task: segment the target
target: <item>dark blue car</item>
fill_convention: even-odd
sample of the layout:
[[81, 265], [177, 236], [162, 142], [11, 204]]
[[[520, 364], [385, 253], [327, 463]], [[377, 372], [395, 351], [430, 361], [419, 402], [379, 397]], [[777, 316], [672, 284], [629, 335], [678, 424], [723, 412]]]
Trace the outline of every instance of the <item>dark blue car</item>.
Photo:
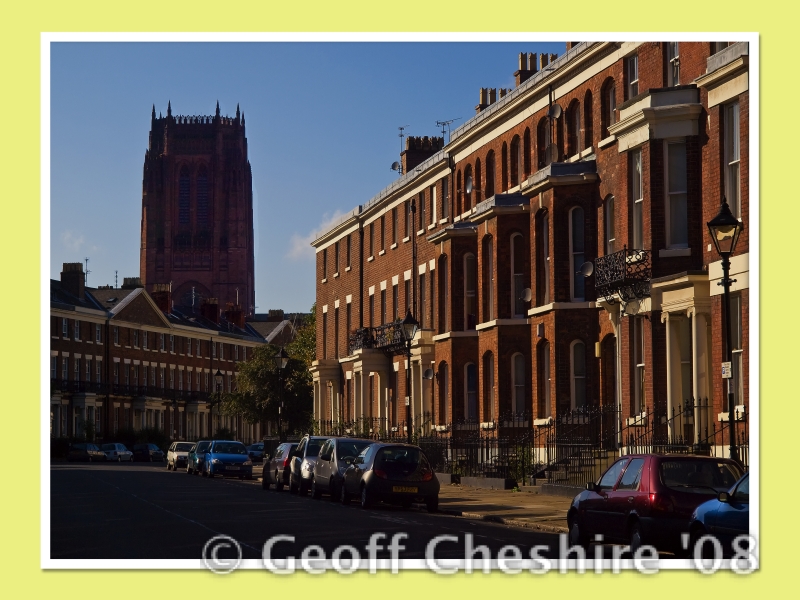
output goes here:
[[238, 477], [242, 479], [252, 479], [252, 461], [244, 444], [237, 441], [224, 441], [216, 440], [211, 443], [205, 454], [202, 475], [209, 477], [219, 476]]
[[[694, 550], [696, 542], [704, 535], [713, 535], [720, 543], [724, 556], [730, 556], [734, 553], [733, 542], [737, 536], [749, 534], [749, 473], [745, 473], [728, 492], [721, 492], [716, 499], [710, 500], [697, 507], [692, 515], [689, 528], [691, 543], [690, 548]], [[709, 556], [713, 551], [713, 546], [711, 542], [706, 542], [703, 547], [703, 556]], [[747, 548], [747, 544], [742, 544], [742, 549]]]

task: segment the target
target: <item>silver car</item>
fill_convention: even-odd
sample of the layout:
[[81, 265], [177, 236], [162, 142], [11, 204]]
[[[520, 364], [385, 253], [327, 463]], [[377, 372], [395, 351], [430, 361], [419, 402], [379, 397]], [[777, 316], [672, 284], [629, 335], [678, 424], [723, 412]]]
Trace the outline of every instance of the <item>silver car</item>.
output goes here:
[[133, 462], [133, 453], [124, 445], [120, 443], [109, 443], [101, 445], [101, 450], [105, 455], [107, 461], [113, 461], [122, 462], [124, 461]]
[[290, 466], [289, 489], [290, 493], [299, 493], [304, 496], [310, 489], [313, 472], [321, 447], [327, 440], [331, 439], [330, 436], [305, 436], [300, 442], [292, 457]]
[[325, 442], [321, 449], [315, 465], [311, 483], [311, 497], [318, 500], [325, 493], [329, 494], [332, 500], [339, 501], [339, 490], [344, 472], [353, 462], [356, 457], [367, 447], [376, 442], [366, 439], [342, 438], [333, 438]]
[[186, 468], [188, 463], [188, 452], [194, 447], [194, 443], [190, 442], [173, 442], [169, 448], [167, 454], [167, 470], [174, 470]]

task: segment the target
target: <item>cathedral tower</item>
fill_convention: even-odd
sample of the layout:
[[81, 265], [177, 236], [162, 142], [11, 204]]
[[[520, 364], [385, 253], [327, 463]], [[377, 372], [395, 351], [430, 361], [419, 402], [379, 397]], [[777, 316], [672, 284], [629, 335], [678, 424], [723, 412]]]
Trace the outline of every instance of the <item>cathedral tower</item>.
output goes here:
[[140, 272], [141, 280], [147, 291], [152, 291], [157, 284], [171, 284], [173, 305], [199, 308], [205, 298], [216, 298], [222, 310], [228, 303], [239, 306], [246, 316], [253, 314], [255, 305], [252, 178], [247, 152], [244, 114], [237, 108], [235, 117], [221, 116], [218, 102], [214, 116], [174, 116], [169, 103], [166, 117], [157, 116], [153, 106], [149, 143], [144, 162], [141, 229]]

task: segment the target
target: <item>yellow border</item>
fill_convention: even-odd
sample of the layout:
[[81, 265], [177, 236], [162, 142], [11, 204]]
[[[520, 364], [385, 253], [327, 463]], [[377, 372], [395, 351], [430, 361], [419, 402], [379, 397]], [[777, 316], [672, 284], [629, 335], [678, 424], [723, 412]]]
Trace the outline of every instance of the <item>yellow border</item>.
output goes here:
[[[797, 54], [789, 45], [796, 37], [791, 10], [770, 10], [770, 6], [741, 2], [599, 3], [595, 1], [447, 3], [413, 0], [399, 4], [377, 4], [372, 0], [337, 2], [310, 0], [297, 4], [244, 0], [233, 3], [141, 0], [115, 3], [95, 1], [14, 3], [5, 6], [0, 40], [3, 80], [0, 108], [3, 119], [0, 158], [4, 215], [2, 236], [4, 321], [2, 350], [3, 404], [2, 454], [4, 467], [2, 559], [5, 589], [16, 595], [48, 593], [57, 598], [115, 597], [130, 598], [198, 595], [223, 597], [309, 593], [313, 595], [378, 594], [383, 598], [431, 597], [455, 592], [471, 598], [582, 592], [593, 596], [604, 593], [671, 598], [681, 594], [743, 597], [769, 589], [754, 586], [782, 578], [790, 589], [792, 531], [797, 531], [792, 506], [795, 477], [789, 445], [791, 423], [796, 422], [795, 392], [781, 375], [796, 367], [790, 344], [795, 330], [782, 322], [793, 317], [789, 304], [796, 278], [787, 259], [795, 257], [777, 224], [798, 217], [796, 193], [789, 195], [784, 157], [790, 156], [798, 84], [793, 74]], [[333, 576], [312, 583], [306, 575], [280, 578], [255, 571], [221, 578], [202, 572], [42, 572], [39, 568], [39, 379], [39, 64], [40, 31], [149, 31], [156, 27], [164, 31], [492, 31], [549, 30], [628, 31], [757, 31], [761, 33], [761, 142], [761, 214], [765, 236], [761, 247], [762, 317], [761, 355], [762, 491], [762, 567], [759, 573], [745, 578], [723, 573], [707, 578], [694, 573], [665, 573], [642, 582], [639, 575], [562, 575], [505, 577], [500, 574], [444, 577], [421, 572], [379, 576], [369, 583], [365, 574], [344, 582]], [[781, 307], [770, 301], [780, 279]], [[361, 593], [356, 584], [367, 584]], [[776, 77], [783, 72], [778, 89]]]

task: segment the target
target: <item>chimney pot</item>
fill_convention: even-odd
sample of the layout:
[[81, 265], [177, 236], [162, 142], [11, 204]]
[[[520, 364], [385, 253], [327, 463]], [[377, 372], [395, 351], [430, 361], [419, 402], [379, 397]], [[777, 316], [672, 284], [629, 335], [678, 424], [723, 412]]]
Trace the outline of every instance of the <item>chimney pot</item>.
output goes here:
[[85, 290], [85, 278], [83, 270], [83, 263], [63, 263], [61, 275], [61, 283], [63, 289], [80, 300], [84, 300]]

